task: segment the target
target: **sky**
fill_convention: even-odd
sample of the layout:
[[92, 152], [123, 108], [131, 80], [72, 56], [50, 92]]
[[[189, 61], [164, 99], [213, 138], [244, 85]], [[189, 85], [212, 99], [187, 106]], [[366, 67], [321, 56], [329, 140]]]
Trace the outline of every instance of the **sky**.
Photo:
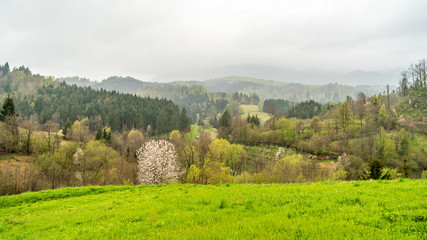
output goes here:
[[353, 76], [374, 77], [380, 82], [397, 82], [400, 72], [410, 65], [427, 56], [427, 0], [361, 0], [357, 1], [305, 0], [300, 1], [248, 0], [237, 1], [229, 0], [202, 1], [198, 0], [158, 0], [154, 1], [104, 0], [95, 1], [85, 0], [0, 0], [0, 65], [8, 61], [11, 66], [27, 65], [34, 73], [58, 77], [75, 76], [85, 77], [99, 81], [110, 76], [131, 76], [144, 81], [200, 80], [231, 75], [247, 76], [282, 81], [317, 84], [345, 81], [363, 81]]

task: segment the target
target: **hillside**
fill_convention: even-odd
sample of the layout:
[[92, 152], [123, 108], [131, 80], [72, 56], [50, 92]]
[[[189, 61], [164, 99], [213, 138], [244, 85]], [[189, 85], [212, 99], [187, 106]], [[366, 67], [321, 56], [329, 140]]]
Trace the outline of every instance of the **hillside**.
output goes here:
[[98, 89], [103, 89], [109, 91], [116, 91], [122, 93], [129, 93], [134, 94], [142, 91], [146, 89], [149, 89], [160, 86], [161, 84], [153, 82], [144, 82], [131, 77], [126, 77], [112, 76], [100, 82], [90, 81], [89, 79], [76, 77], [72, 77], [58, 78], [57, 80], [61, 82], [63, 81], [70, 85], [76, 84], [78, 86], [86, 87], [90, 86], [91, 88]]
[[79, 86], [90, 86], [96, 89], [103, 89], [111, 91], [113, 90], [124, 93], [139, 93], [145, 91], [149, 91], [153, 97], [164, 97], [164, 94], [153, 94], [159, 89], [163, 89], [169, 86], [187, 86], [202, 85], [209, 92], [219, 92], [232, 93], [236, 92], [248, 94], [256, 93], [262, 99], [273, 98], [289, 100], [299, 102], [311, 99], [323, 103], [332, 101], [335, 102], [341, 102], [346, 100], [348, 96], [356, 98], [358, 92], [363, 91], [368, 97], [385, 91], [386, 86], [371, 86], [367, 85], [353, 86], [332, 83], [321, 85], [310, 85], [260, 79], [242, 76], [229, 76], [201, 81], [180, 81], [165, 83], [149, 82], [145, 82], [129, 77], [119, 77], [115, 76], [106, 79], [101, 82], [88, 82], [86, 78], [71, 77], [57, 79], [70, 84], [75, 84]]
[[148, 89], [159, 86], [160, 84], [153, 82], [145, 82], [129, 77], [125, 77], [127, 78], [114, 76], [106, 79], [99, 83], [92, 84], [92, 88], [97, 89], [104, 89], [108, 91], [117, 91], [123, 93], [137, 93], [146, 89]]
[[331, 83], [323, 85], [310, 85], [267, 80], [238, 76], [228, 76], [226, 77], [210, 79], [202, 82], [202, 85], [206, 87], [208, 91], [233, 92], [239, 92], [248, 94], [255, 93], [262, 99], [273, 98], [289, 100], [296, 102], [299, 102], [311, 99], [323, 103], [332, 101], [335, 102], [341, 102], [346, 100], [347, 96], [354, 98], [357, 96], [357, 92], [364, 91], [366, 95], [370, 96], [384, 91], [386, 86], [351, 86]]
[[[85, 78], [74, 77], [58, 79], [48, 78], [32, 73], [29, 68], [21, 67], [0, 75], [0, 101], [9, 95], [14, 99], [16, 106], [16, 112], [22, 119], [26, 120], [32, 117], [42, 124], [52, 120], [62, 128], [68, 119], [72, 122], [86, 118], [90, 121], [97, 119], [95, 128], [99, 129], [107, 125], [114, 130], [131, 129], [135, 128], [146, 130], [149, 125], [154, 133], [165, 133], [178, 128], [178, 122], [180, 111], [177, 105], [170, 101], [163, 99], [154, 99], [138, 97], [133, 95], [120, 93], [118, 92], [127, 92], [127, 89], [141, 89], [146, 84], [136, 79], [112, 77], [100, 83], [94, 83]], [[157, 83], [146, 83], [151, 86]]]
[[120, 238], [139, 239], [298, 239], [424, 239], [427, 231], [425, 223], [427, 212], [425, 205], [427, 181], [423, 180], [398, 180], [394, 181], [345, 182], [306, 184], [241, 185], [175, 185], [104, 187], [69, 188], [17, 195], [8, 197], [0, 197], [0, 238], [5, 239], [63, 238], [72, 239], [116, 239]]

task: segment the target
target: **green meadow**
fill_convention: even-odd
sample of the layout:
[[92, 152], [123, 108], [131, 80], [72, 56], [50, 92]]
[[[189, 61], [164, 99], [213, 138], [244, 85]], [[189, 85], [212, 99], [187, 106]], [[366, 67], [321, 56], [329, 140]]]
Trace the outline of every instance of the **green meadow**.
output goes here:
[[116, 186], [67, 188], [0, 197], [0, 239], [427, 239], [427, 181], [400, 179], [393, 181], [330, 182], [303, 184], [266, 184], [182, 185]]
[[251, 115], [255, 115], [259, 118], [261, 123], [264, 123], [271, 118], [270, 114], [260, 111], [258, 105], [247, 105], [243, 104], [241, 105], [240, 106], [241, 112], [243, 112], [241, 115], [242, 118], [246, 119], [249, 113]]

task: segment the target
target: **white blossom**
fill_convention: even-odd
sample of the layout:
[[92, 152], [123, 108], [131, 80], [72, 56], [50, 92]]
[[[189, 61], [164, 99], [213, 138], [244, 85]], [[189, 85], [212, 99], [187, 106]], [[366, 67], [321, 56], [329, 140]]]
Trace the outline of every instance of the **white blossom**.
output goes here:
[[285, 149], [281, 147], [279, 147], [279, 148], [275, 155], [274, 161], [277, 161], [284, 157]]
[[77, 149], [74, 155], [73, 156], [74, 159], [73, 160], [74, 165], [79, 165], [81, 161], [83, 158], [84, 153], [83, 152], [81, 148], [77, 148]]
[[176, 160], [176, 153], [175, 148], [173, 144], [165, 140], [151, 140], [144, 144], [137, 152], [138, 164], [139, 170], [138, 175], [138, 179], [141, 184], [153, 184], [168, 183], [178, 179], [180, 173], [178, 164]]

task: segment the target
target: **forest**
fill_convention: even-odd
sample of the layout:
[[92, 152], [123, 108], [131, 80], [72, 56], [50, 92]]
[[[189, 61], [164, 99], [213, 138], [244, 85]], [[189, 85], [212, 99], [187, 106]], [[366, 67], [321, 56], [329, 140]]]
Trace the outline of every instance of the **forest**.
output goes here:
[[150, 150], [168, 146], [168, 159], [176, 161], [170, 173], [171, 178], [156, 179], [154, 183], [168, 183], [173, 182], [206, 184], [229, 183], [286, 183], [337, 180], [356, 180], [410, 178], [427, 178], [427, 125], [425, 120], [427, 104], [426, 62], [422, 59], [403, 72], [396, 90], [387, 90], [371, 96], [359, 91], [356, 97], [347, 96], [345, 101], [321, 103], [311, 100], [296, 102], [286, 99], [261, 99], [257, 94], [210, 92], [202, 85], [157, 85], [135, 94], [121, 93], [115, 90], [95, 89], [89, 85], [81, 86], [88, 81], [74, 78], [75, 83], [70, 85], [51, 77], [46, 77], [31, 73], [28, 67], [10, 68], [8, 63], [0, 66], [0, 90], [1, 104], [0, 111], [0, 195], [16, 194], [21, 192], [69, 186], [104, 185], [127, 185], [150, 181], [141, 178], [141, 169], [151, 163], [140, 164], [146, 159], [151, 159]]

